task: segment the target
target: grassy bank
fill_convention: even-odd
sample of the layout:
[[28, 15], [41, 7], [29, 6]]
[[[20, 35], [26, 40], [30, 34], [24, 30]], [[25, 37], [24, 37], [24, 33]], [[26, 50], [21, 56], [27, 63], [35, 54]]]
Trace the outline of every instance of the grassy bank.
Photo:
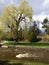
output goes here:
[[45, 48], [49, 48], [49, 43], [43, 43], [45, 42], [38, 43], [40, 42], [36, 42], [24, 43], [18, 43], [8, 42], [4, 44], [10, 46], [10, 45], [15, 46], [26, 46], [37, 47]]

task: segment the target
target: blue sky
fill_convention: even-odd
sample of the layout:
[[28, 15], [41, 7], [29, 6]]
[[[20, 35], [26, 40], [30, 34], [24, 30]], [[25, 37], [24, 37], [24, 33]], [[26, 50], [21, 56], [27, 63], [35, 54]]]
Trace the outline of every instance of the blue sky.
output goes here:
[[[28, 0], [29, 4], [33, 9], [33, 15], [34, 19], [40, 19], [40, 20], [46, 17], [48, 17], [49, 19], [49, 0]], [[18, 6], [21, 2], [22, 1], [24, 0], [0, 0], [0, 15], [1, 15], [4, 8], [4, 7], [9, 5], [14, 4]]]

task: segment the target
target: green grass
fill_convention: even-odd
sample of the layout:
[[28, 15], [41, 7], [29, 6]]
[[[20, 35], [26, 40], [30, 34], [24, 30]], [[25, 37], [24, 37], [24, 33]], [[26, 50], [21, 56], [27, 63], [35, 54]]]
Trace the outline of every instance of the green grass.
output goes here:
[[42, 63], [38, 62], [34, 62], [26, 61], [18, 60], [14, 60], [6, 61], [8, 60], [4, 61], [6, 60], [2, 61], [2, 59], [0, 62], [5, 65], [7, 64], [8, 65], [49, 65], [49, 64]]
[[35, 42], [23, 43], [25, 42], [22, 43], [18, 42], [20, 43], [16, 43], [11, 41], [8, 41], [4, 44], [9, 45], [20, 45], [29, 46], [27, 45], [32, 46], [48, 46], [49, 44], [49, 43], [39, 42]]
[[41, 43], [35, 42], [32, 42], [28, 43], [19, 43], [16, 45], [20, 45], [29, 46], [48, 46], [49, 44], [49, 43]]
[[49, 43], [43, 43], [45, 42], [38, 43], [40, 42], [36, 42], [24, 43], [14, 43], [10, 41], [9, 41], [6, 43], [4, 44], [10, 46], [10, 45], [15, 46], [27, 46], [36, 47], [45, 48], [49, 48]]
[[13, 63], [15, 62], [8, 62], [11, 64], [22, 65], [49, 65], [49, 64], [47, 64], [36, 62], [30, 62], [26, 61], [25, 63], [24, 61], [22, 62]]

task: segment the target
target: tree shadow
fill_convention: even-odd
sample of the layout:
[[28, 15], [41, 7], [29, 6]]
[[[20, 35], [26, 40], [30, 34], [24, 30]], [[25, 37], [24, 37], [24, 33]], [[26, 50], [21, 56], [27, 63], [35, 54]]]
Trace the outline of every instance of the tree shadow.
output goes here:
[[37, 38], [37, 42], [41, 41], [42, 39], [41, 38]]
[[12, 64], [8, 62], [10, 61], [6, 61], [0, 60], [0, 65], [24, 65], [21, 63], [14, 63]]
[[8, 65], [8, 61], [0, 60], [0, 65]]

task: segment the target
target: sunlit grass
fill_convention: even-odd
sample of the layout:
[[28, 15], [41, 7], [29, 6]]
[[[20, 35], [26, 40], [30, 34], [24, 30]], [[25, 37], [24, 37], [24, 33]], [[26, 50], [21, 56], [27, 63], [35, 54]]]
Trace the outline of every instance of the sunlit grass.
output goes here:
[[17, 43], [14, 43], [10, 41], [8, 41], [4, 44], [10, 46], [10, 45], [13, 46], [18, 46], [22, 47], [20, 46], [24, 47], [22, 46], [27, 47], [25, 46], [30, 47], [42, 48], [49, 48], [49, 43], [43, 43], [45, 42], [38, 43], [40, 42], [36, 42], [24, 43], [19, 43], [21, 42]]

